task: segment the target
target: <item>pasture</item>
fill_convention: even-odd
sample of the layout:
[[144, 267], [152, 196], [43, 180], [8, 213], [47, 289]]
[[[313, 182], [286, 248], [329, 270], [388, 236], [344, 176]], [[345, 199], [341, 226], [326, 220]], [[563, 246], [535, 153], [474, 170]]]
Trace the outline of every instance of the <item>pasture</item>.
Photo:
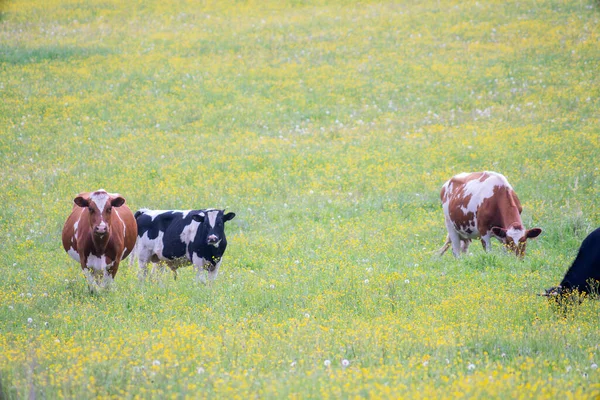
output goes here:
[[[0, 255], [0, 398], [558, 398], [591, 398], [600, 394], [600, 304], [588, 300], [564, 314], [537, 294], [561, 281], [583, 238], [600, 224], [600, 74], [600, 7], [596, 0], [421, 1], [143, 1], [17, 0], [0, 2]], [[180, 269], [177, 281], [167, 272], [140, 283], [136, 268], [124, 259], [111, 290], [90, 295], [80, 267], [61, 249], [61, 230], [77, 193], [100, 188], [122, 194], [131, 208], [226, 208], [238, 215], [226, 227], [229, 245], [214, 285], [196, 284], [192, 267]], [[495, 170], [507, 176], [522, 202], [525, 227], [541, 226], [543, 234], [530, 242], [523, 262], [503, 252], [496, 240], [489, 254], [476, 241], [465, 258], [435, 257], [446, 236], [439, 194], [442, 184], [456, 172]]]

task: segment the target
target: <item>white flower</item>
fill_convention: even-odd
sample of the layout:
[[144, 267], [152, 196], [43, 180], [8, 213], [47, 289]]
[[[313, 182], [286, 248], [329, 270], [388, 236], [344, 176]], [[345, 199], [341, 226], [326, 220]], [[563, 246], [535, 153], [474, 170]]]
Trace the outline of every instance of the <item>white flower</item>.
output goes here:
[[292, 368], [296, 366], [297, 362], [296, 364], [296, 361], [294, 361], [290, 363], [290, 367], [292, 367]]
[[158, 360], [154, 360], [152, 364], [154, 365], [152, 366], [160, 366], [161, 362]]
[[202, 367], [198, 367], [197, 372], [199, 374], [203, 374], [205, 371], [206, 370]]
[[365, 279], [364, 283], [367, 284], [369, 283], [369, 279]]
[[470, 363], [467, 368], [469, 369], [467, 370], [473, 370], [475, 369], [475, 365], [471, 363]]
[[593, 369], [597, 369], [598, 367], [599, 366], [595, 363], [594, 363], [589, 366]]
[[350, 364], [349, 360], [345, 359], [344, 358], [341, 362], [342, 367], [346, 368], [346, 366], [347, 368]]
[[275, 287], [274, 283], [273, 285], [272, 283], [270, 286], [270, 289], [274, 289]]
[[327, 367], [329, 367], [331, 365], [331, 361], [328, 359], [327, 358], [324, 362], [324, 366]]
[[30, 317], [27, 319], [27, 323], [31, 324], [33, 321], [34, 320]]
[[424, 361], [422, 365], [425, 367], [430, 363], [428, 361]]
[[305, 318], [310, 318], [310, 314], [308, 313], [306, 313], [304, 314]]
[[405, 279], [404, 283], [406, 284], [410, 283], [409, 279]]
[[572, 368], [571, 366], [567, 366], [566, 368], [566, 372], [570, 372]]

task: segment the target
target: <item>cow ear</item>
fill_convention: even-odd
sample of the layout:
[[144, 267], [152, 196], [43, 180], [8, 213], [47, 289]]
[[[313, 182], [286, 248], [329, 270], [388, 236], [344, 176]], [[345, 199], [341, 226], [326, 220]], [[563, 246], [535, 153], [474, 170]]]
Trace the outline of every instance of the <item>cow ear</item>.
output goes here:
[[529, 239], [535, 238], [541, 234], [542, 233], [542, 229], [540, 228], [534, 228], [527, 230], [526, 235], [526, 237]]
[[223, 219], [225, 222], [233, 219], [236, 215], [235, 213], [231, 212], [226, 214], [225, 214], [223, 218]]
[[505, 238], [506, 236], [506, 229], [498, 227], [492, 227], [492, 233], [497, 237], [501, 238]]
[[205, 218], [205, 214], [203, 213], [200, 213], [192, 215], [192, 220], [199, 222], [203, 222]]
[[120, 207], [125, 204], [125, 199], [121, 196], [120, 196], [113, 198], [111, 201], [111, 206], [116, 207]]
[[89, 201], [83, 197], [81, 196], [79, 196], [74, 199], [74, 202], [77, 206], [82, 207], [84, 208], [89, 206]]

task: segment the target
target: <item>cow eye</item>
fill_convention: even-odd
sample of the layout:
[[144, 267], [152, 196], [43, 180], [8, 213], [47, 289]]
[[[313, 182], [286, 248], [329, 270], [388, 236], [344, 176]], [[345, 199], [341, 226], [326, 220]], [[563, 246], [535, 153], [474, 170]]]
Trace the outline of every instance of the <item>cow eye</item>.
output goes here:
[[94, 213], [94, 209], [92, 207], [88, 207], [89, 214], [90, 213]]
[[107, 213], [111, 213], [112, 209], [110, 206], [108, 209], [107, 207]]

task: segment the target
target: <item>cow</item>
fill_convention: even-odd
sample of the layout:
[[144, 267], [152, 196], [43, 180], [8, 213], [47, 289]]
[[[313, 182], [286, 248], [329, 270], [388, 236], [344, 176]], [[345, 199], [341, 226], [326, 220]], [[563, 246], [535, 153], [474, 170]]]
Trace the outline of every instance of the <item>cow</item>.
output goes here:
[[132, 212], [125, 203], [125, 199], [119, 194], [108, 193], [103, 188], [93, 192], [84, 192], [75, 197], [72, 211], [65, 223], [62, 233], [62, 241], [65, 251], [75, 260], [80, 263], [88, 282], [89, 290], [94, 291], [112, 282], [118, 270], [120, 261], [126, 258], [134, 248], [137, 236], [137, 226]]
[[147, 263], [164, 262], [174, 273], [175, 280], [177, 276], [177, 269], [182, 266], [192, 264], [196, 270], [196, 279], [205, 284], [207, 283], [203, 270], [208, 271], [208, 279], [212, 282], [216, 278], [227, 243], [224, 227], [225, 222], [233, 219], [236, 214], [232, 212], [226, 213], [222, 210], [212, 208], [201, 210], [156, 210], [142, 209], [136, 212], [135, 216], [138, 228], [138, 238], [135, 252], [138, 259], [141, 280], [147, 276]]
[[440, 196], [442, 203], [448, 235], [445, 244], [439, 251], [439, 255], [443, 255], [450, 246], [455, 257], [466, 252], [472, 239], [480, 238], [485, 251], [491, 251], [491, 238], [495, 237], [503, 243], [507, 249], [511, 251], [521, 259], [525, 254], [527, 240], [539, 236], [542, 232], [541, 228], [524, 229], [521, 218], [522, 207], [518, 198], [512, 187], [503, 175], [495, 172], [485, 171], [472, 173], [462, 173], [454, 176], [443, 185]]
[[567, 271], [559, 286], [547, 289], [544, 296], [555, 296], [568, 295], [575, 292], [598, 294], [600, 279], [600, 227], [589, 234], [583, 241], [580, 247], [577, 255], [571, 266]]

